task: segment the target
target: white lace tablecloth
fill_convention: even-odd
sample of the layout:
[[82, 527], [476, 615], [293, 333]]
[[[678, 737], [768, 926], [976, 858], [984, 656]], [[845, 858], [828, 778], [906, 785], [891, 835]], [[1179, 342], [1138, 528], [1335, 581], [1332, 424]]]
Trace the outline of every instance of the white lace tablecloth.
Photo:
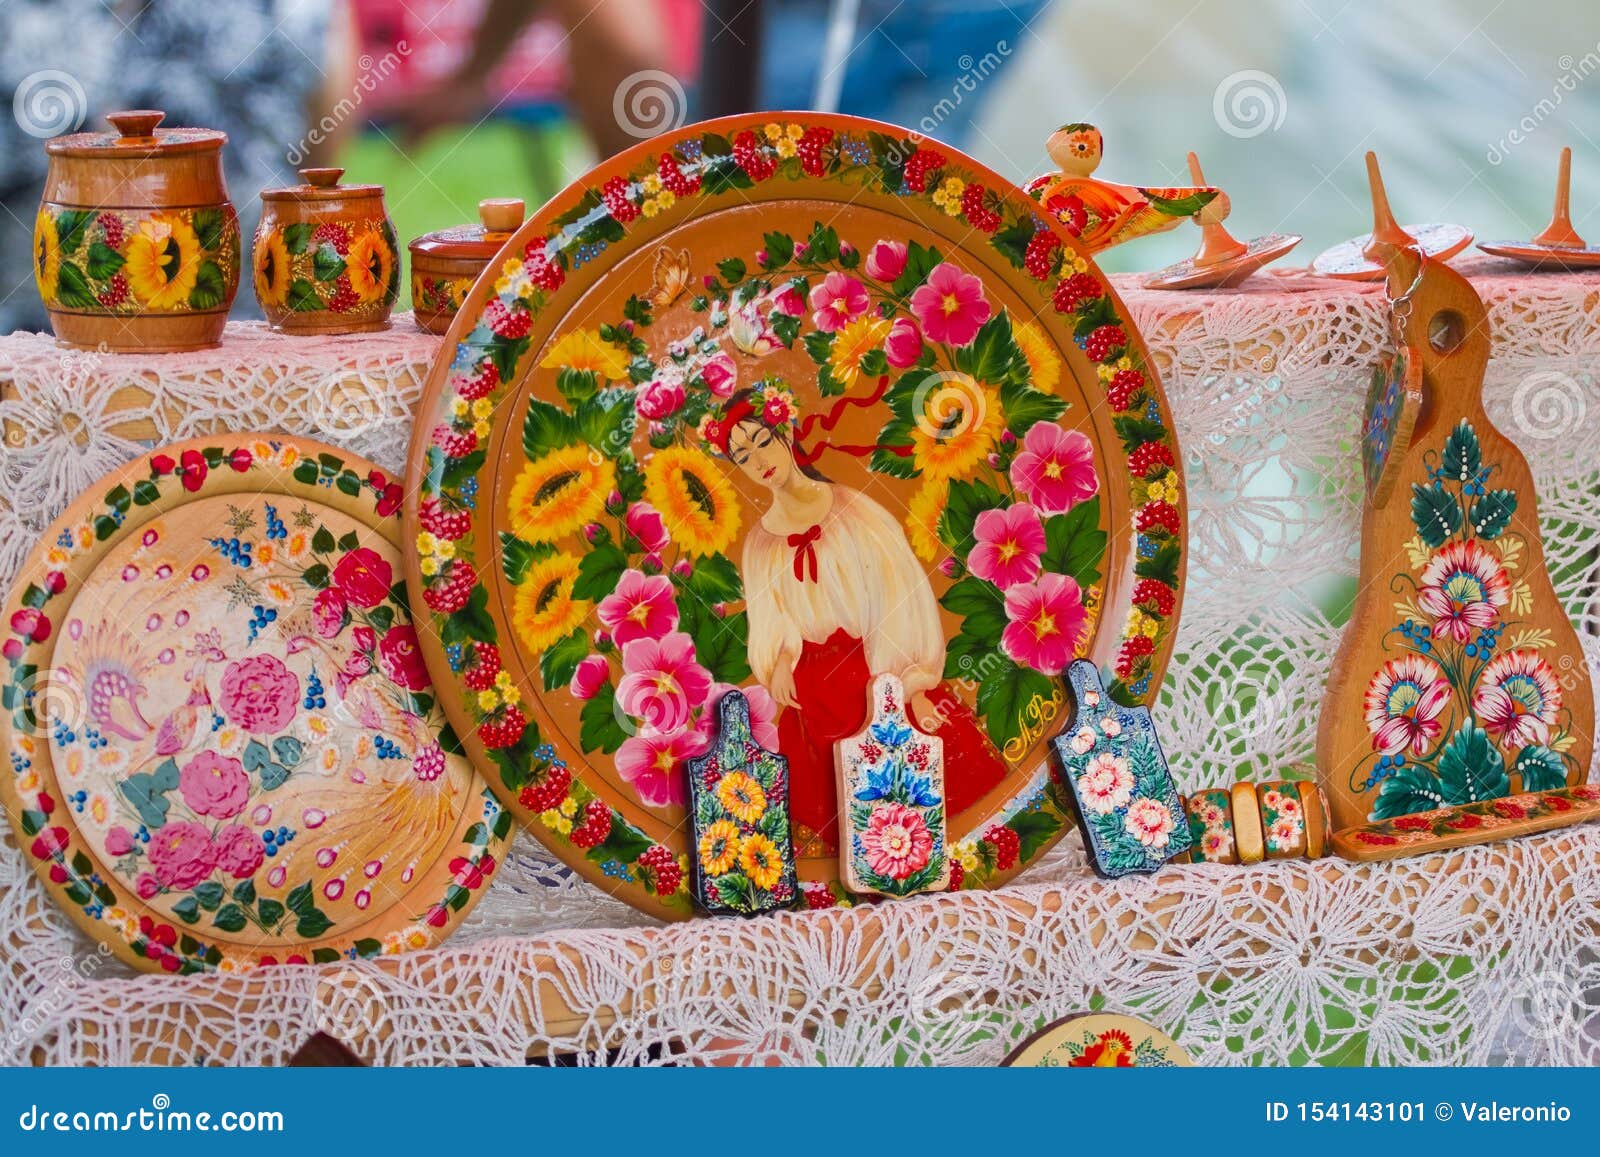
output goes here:
[[[381, 1063], [519, 1062], [529, 1053], [574, 1053], [590, 1063], [730, 1057], [836, 1063], [991, 1063], [1046, 1019], [1093, 1007], [1139, 1014], [1174, 1034], [1200, 1062], [1593, 1062], [1597, 1043], [1584, 1026], [1600, 985], [1600, 828], [1384, 865], [1285, 863], [1243, 869], [1201, 865], [1109, 885], [1088, 875], [1073, 836], [1013, 887], [853, 910], [660, 927], [576, 880], [524, 835], [481, 904], [445, 949], [370, 964], [263, 970], [243, 979], [135, 976], [93, 946], [51, 907], [8, 835], [0, 850], [0, 1027], [11, 1062], [282, 1062], [318, 1027]], [[1164, 295], [1121, 285], [1157, 361], [1179, 425], [1191, 495], [1191, 561], [1177, 653], [1157, 717], [1185, 788], [1275, 773], [1312, 755], [1318, 699], [1339, 631], [1333, 611], [1352, 594], [1359, 513], [1357, 433], [1367, 378], [1387, 333], [1380, 290], [1304, 279], [1257, 278], [1248, 291]], [[0, 496], [0, 580], [7, 584], [38, 534], [83, 486], [156, 442], [227, 429], [306, 434], [347, 446], [397, 471], [436, 341], [400, 319], [389, 333], [342, 339], [289, 339], [238, 323], [219, 351], [160, 357], [68, 353], [38, 335], [0, 338], [0, 421], [5, 448]], [[1490, 308], [1496, 346], [1487, 388], [1491, 413], [1533, 462], [1555, 582], [1594, 656], [1600, 653], [1595, 550], [1600, 522], [1600, 276], [1526, 276], [1481, 260], [1467, 264]]]

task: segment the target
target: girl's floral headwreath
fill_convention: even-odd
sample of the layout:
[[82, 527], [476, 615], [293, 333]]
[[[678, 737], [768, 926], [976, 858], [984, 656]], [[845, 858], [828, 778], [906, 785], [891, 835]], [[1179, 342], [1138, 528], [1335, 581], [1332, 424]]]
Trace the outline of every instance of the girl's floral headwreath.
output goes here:
[[702, 418], [698, 428], [699, 437], [715, 453], [727, 458], [729, 438], [738, 424], [756, 417], [770, 428], [792, 427], [791, 442], [796, 461], [803, 466], [812, 466], [826, 451], [836, 451], [864, 458], [881, 449], [902, 457], [911, 454], [911, 446], [887, 446], [877, 443], [861, 445], [840, 443], [822, 439], [809, 443], [816, 430], [831, 432], [851, 407], [870, 407], [879, 403], [889, 389], [889, 378], [883, 375], [869, 395], [839, 397], [827, 411], [800, 419], [794, 398], [779, 378], [764, 378], [751, 388], [751, 394], [733, 400], [722, 408], [710, 411]]
[[753, 418], [774, 429], [798, 424], [798, 412], [794, 397], [779, 378], [763, 378], [752, 387], [750, 392], [708, 412], [701, 420], [698, 430], [700, 438], [719, 455], [726, 457], [730, 435], [740, 424]]

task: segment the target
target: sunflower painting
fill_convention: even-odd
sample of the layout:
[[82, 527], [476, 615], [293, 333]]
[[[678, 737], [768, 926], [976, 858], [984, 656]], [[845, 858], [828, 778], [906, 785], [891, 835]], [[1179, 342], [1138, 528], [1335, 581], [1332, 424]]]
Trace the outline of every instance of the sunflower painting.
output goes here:
[[128, 284], [138, 300], [155, 309], [171, 309], [185, 303], [198, 282], [201, 254], [199, 239], [192, 227], [180, 217], [161, 213], [141, 223], [138, 230], [128, 241], [125, 268]]
[[48, 308], [99, 314], [152, 314], [226, 310], [238, 285], [240, 243], [236, 216], [227, 206], [156, 211], [70, 209], [48, 204], [39, 211], [34, 230], [34, 263], [37, 285]]
[[269, 232], [258, 239], [253, 256], [254, 284], [258, 299], [263, 306], [278, 306], [283, 304], [287, 298], [290, 281], [290, 257], [281, 233]]
[[524, 466], [512, 486], [508, 498], [507, 511], [512, 529], [527, 541], [554, 543], [579, 531], [603, 513], [607, 496], [615, 483], [615, 465], [584, 446], [569, 446], [554, 451]]

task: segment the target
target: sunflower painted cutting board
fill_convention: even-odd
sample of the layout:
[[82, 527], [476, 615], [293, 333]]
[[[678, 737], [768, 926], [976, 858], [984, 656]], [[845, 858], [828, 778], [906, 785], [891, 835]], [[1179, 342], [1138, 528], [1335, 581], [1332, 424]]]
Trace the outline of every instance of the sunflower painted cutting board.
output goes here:
[[1367, 498], [1364, 506], [1359, 594], [1324, 696], [1318, 735], [1318, 772], [1329, 806], [1334, 851], [1351, 859], [1377, 859], [1497, 839], [1565, 825], [1600, 814], [1600, 790], [1586, 786], [1593, 746], [1594, 712], [1590, 674], [1576, 633], [1549, 580], [1542, 551], [1535, 488], [1525, 458], [1489, 420], [1482, 403], [1482, 379], [1490, 348], [1486, 310], [1465, 277], [1412, 249], [1386, 246], [1373, 259], [1387, 262], [1396, 336], [1402, 347], [1371, 391], [1365, 453]]
[[818, 907], [844, 902], [834, 747], [866, 725], [871, 683], [886, 673], [901, 681], [915, 726], [943, 741], [951, 886], [987, 887], [1011, 877], [1072, 826], [1044, 756], [1066, 699], [1059, 675], [1074, 658], [1089, 657], [1119, 699], [1143, 703], [1156, 692], [1170, 651], [1184, 574], [1184, 497], [1171, 416], [1128, 314], [1077, 243], [1020, 190], [955, 151], [872, 121], [809, 115], [735, 118], [664, 134], [608, 162], [549, 203], [508, 242], [504, 263], [465, 300], [431, 375], [411, 455], [410, 586], [446, 711], [500, 797], [567, 862], [617, 896], [664, 917], [690, 915], [691, 872], [734, 875], [727, 849], [690, 847], [685, 766], [711, 747], [717, 704], [731, 687], [743, 692], [757, 744], [784, 757], [802, 903]]

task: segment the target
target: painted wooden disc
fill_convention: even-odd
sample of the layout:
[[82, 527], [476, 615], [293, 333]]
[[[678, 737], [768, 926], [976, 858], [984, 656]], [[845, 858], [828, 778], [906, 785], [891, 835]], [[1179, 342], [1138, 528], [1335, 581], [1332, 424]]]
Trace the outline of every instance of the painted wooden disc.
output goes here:
[[[1384, 266], [1366, 259], [1365, 251], [1371, 241], [1371, 233], [1338, 244], [1324, 251], [1313, 261], [1312, 272], [1319, 276], [1357, 280], [1380, 280], [1384, 275]], [[1473, 240], [1473, 232], [1464, 226], [1443, 223], [1402, 226], [1403, 230], [1414, 238], [1426, 256], [1444, 261], [1465, 249]]]
[[6, 610], [3, 740], [12, 765], [0, 791], [20, 844], [54, 897], [80, 926], [134, 965], [166, 972], [242, 971], [265, 964], [375, 956], [440, 942], [482, 893], [503, 851], [512, 821], [461, 753], [438, 708], [406, 603], [400, 565], [400, 487], [368, 463], [306, 440], [252, 438], [192, 441], [147, 454], [97, 483], [50, 528], [22, 569]]
[[1239, 285], [1258, 270], [1290, 252], [1303, 239], [1298, 235], [1270, 234], [1247, 241], [1245, 251], [1237, 256], [1206, 267], [1198, 267], [1194, 258], [1188, 258], [1147, 275], [1143, 283], [1145, 288], [1154, 289], [1226, 288]]
[[[1140, 703], [1154, 696], [1171, 647], [1183, 576], [1185, 503], [1170, 411], [1128, 313], [1084, 253], [1016, 187], [957, 153], [871, 121], [811, 115], [721, 120], [662, 135], [608, 162], [553, 199], [508, 244], [506, 260], [468, 296], [430, 376], [412, 449], [407, 512], [412, 605], [432, 612], [423, 640], [448, 713], [494, 790], [567, 862], [626, 901], [665, 917], [689, 915], [684, 762], [705, 749], [721, 693], [745, 690], [757, 744], [785, 755], [802, 893], [781, 902], [840, 903], [833, 743], [863, 726], [871, 677], [894, 673], [944, 744], [955, 886], [988, 886], [1009, 878], [1072, 826], [1045, 759], [1066, 696], [1057, 675], [1076, 654], [1094, 659], [1117, 696]], [[728, 889], [765, 889], [717, 855]]]
[[1528, 241], [1490, 241], [1478, 243], [1478, 248], [1487, 253], [1521, 262], [1536, 267], [1555, 269], [1584, 269], [1600, 267], [1600, 246], [1568, 247], [1546, 245]]
[[1120, 1014], [1091, 1014], [1060, 1019], [1047, 1025], [1015, 1048], [1001, 1063], [1003, 1067], [1136, 1067], [1155, 1068], [1194, 1067], [1189, 1054], [1169, 1036], [1140, 1019]]

